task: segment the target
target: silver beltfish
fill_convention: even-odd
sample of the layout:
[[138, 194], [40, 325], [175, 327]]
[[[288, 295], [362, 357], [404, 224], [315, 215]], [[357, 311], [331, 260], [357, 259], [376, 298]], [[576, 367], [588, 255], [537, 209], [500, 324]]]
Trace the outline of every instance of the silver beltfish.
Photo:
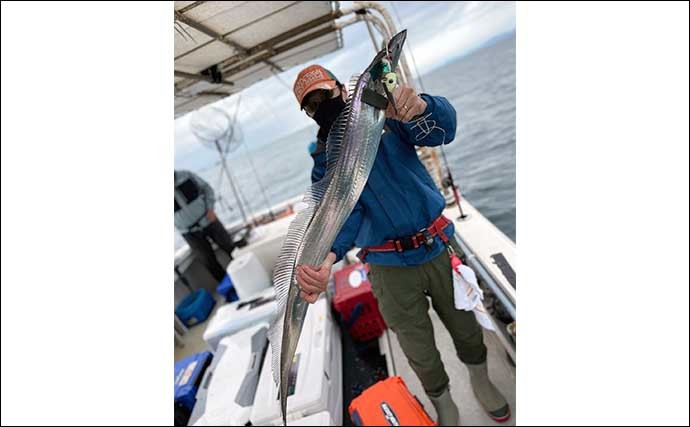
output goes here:
[[274, 379], [278, 386], [283, 422], [286, 426], [288, 387], [288, 377], [309, 304], [299, 297], [299, 289], [295, 278], [297, 265], [320, 266], [330, 251], [333, 242], [352, 211], [365, 185], [375, 160], [385, 121], [385, 111], [362, 101], [375, 92], [381, 97], [386, 96], [392, 99], [381, 78], [388, 72], [394, 72], [406, 37], [405, 29], [392, 38], [385, 49], [379, 52], [361, 75], [352, 78], [345, 107], [332, 126], [327, 141], [327, 166], [324, 178], [310, 187], [306, 193], [303, 202], [306, 206], [298, 212], [289, 229], [275, 268], [274, 281], [279, 312], [268, 333], [272, 350], [272, 367]]

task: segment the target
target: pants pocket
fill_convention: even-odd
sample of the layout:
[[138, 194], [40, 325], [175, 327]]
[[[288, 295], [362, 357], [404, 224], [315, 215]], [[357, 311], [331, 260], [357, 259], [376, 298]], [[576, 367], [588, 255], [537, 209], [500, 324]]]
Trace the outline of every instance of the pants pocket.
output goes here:
[[382, 313], [383, 298], [382, 285], [380, 281], [380, 274], [379, 276], [378, 271], [375, 266], [370, 265], [370, 269], [368, 277], [371, 287], [372, 292], [378, 303], [379, 309]]
[[370, 277], [372, 291], [378, 302], [380, 311], [389, 327], [394, 330], [398, 326], [417, 322], [428, 310], [428, 303], [419, 282], [418, 275], [413, 269], [380, 267], [370, 267], [370, 272], [374, 272]]

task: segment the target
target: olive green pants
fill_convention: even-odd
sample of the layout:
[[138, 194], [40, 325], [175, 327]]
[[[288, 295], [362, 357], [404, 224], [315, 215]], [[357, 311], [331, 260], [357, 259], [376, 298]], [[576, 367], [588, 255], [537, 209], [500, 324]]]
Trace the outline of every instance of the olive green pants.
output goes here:
[[[380, 311], [389, 328], [395, 332], [399, 342], [411, 366], [420, 380], [427, 394], [437, 396], [448, 387], [449, 379], [442, 363], [439, 351], [436, 347], [432, 323], [428, 313], [429, 303], [427, 297], [431, 298], [432, 306], [450, 333], [458, 356], [465, 364], [480, 364], [486, 360], [486, 352], [481, 327], [477, 322], [473, 312], [455, 309], [454, 303], [451, 264], [446, 250], [426, 264], [416, 266], [398, 266], [370, 265], [370, 279], [372, 290], [378, 301]], [[463, 256], [454, 238], [452, 244], [457, 254]]]

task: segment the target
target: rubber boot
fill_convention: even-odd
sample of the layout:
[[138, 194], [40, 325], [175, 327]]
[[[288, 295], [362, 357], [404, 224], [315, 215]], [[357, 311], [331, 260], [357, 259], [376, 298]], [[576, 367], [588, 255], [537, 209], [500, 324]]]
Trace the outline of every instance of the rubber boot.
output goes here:
[[442, 394], [436, 397], [429, 395], [428, 396], [435, 408], [438, 415], [438, 425], [443, 426], [459, 426], [459, 416], [458, 409], [451, 396], [449, 389], [447, 388]]
[[470, 374], [470, 379], [474, 394], [484, 409], [488, 412], [489, 416], [497, 422], [506, 422], [511, 416], [509, 405], [504, 397], [491, 382], [488, 375], [487, 362], [481, 364], [473, 365], [466, 364]]

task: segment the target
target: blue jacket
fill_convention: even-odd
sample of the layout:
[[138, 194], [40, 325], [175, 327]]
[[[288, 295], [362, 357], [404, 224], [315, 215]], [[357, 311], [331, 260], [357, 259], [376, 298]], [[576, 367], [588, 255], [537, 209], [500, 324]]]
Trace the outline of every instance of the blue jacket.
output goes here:
[[[332, 249], [339, 260], [355, 245], [361, 248], [383, 244], [388, 240], [410, 236], [427, 226], [442, 213], [445, 207], [445, 201], [428, 172], [417, 156], [415, 146], [436, 146], [450, 143], [455, 138], [456, 126], [456, 111], [446, 99], [422, 94], [428, 106], [420, 118], [407, 124], [391, 119], [386, 119], [386, 128], [379, 146], [376, 159], [365, 187], [353, 211], [335, 241]], [[437, 236], [430, 250], [423, 247], [402, 252], [368, 253], [366, 261], [373, 264], [407, 266], [420, 265], [439, 255], [445, 249], [442, 240]], [[313, 155], [312, 183], [318, 180], [325, 174], [326, 152]], [[447, 236], [453, 237], [454, 227], [451, 223], [444, 231]]]

